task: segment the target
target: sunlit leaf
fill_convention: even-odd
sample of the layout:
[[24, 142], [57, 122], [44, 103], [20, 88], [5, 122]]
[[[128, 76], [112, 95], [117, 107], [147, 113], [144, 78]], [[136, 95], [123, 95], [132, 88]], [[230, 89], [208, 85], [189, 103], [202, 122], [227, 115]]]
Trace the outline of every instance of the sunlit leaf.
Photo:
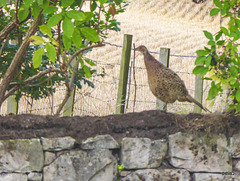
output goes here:
[[99, 1], [101, 4], [102, 5], [108, 1], [106, 0], [99, 0]]
[[238, 89], [236, 93], [236, 99], [239, 103], [240, 101], [240, 89]]
[[70, 38], [72, 36], [74, 29], [74, 25], [70, 18], [65, 17], [63, 21], [63, 24], [62, 24], [64, 35], [68, 36]]
[[33, 2], [32, 9], [32, 13], [34, 18], [36, 19], [38, 16], [40, 12], [40, 8], [38, 4], [37, 3], [36, 1], [34, 4]]
[[226, 35], [230, 35], [229, 34], [228, 30], [224, 27], [220, 27], [221, 31]]
[[55, 48], [52, 44], [48, 43], [47, 42], [46, 47], [47, 53], [46, 54], [49, 59], [54, 63], [55, 63], [56, 53], [56, 49]]
[[52, 37], [52, 35], [51, 28], [46, 25], [40, 25], [39, 27], [41, 32], [44, 34], [46, 34], [50, 37]]
[[29, 14], [29, 9], [27, 8], [21, 7], [18, 12], [18, 16], [19, 22], [21, 22], [27, 18]]
[[8, 0], [1, 0], [0, 3], [0, 7], [3, 6], [5, 6], [8, 2]]
[[96, 65], [93, 61], [89, 59], [85, 59], [85, 63], [86, 61], [89, 65], [93, 66], [97, 66]]
[[73, 42], [76, 46], [76, 47], [80, 48], [82, 44], [82, 38], [80, 34], [80, 31], [79, 30], [75, 28], [73, 32], [72, 38]]
[[211, 85], [211, 87], [208, 93], [208, 97], [207, 100], [211, 100], [215, 98], [218, 94], [219, 91], [216, 85], [215, 86], [215, 82], [212, 82]]
[[221, 10], [217, 8], [213, 8], [210, 12], [210, 16], [212, 16], [217, 15], [220, 11]]
[[63, 35], [63, 39], [62, 37], [64, 46], [67, 50], [69, 50], [72, 44], [71, 38], [67, 37], [69, 36]]
[[88, 27], [84, 27], [80, 29], [82, 34], [83, 34], [85, 38], [93, 42], [99, 42], [100, 41], [100, 37], [99, 36], [95, 30]]
[[67, 7], [72, 5], [74, 1], [75, 0], [61, 0], [62, 4], [63, 7]]
[[209, 32], [207, 31], [203, 31], [206, 37], [211, 40], [213, 39], [213, 35]]
[[32, 59], [33, 61], [33, 67], [36, 68], [37, 68], [41, 65], [42, 61], [42, 57], [44, 53], [44, 48], [39, 48], [41, 49], [36, 50], [34, 54]]
[[83, 21], [86, 17], [84, 13], [80, 11], [74, 10], [66, 12], [67, 16], [72, 19], [74, 19], [78, 21]]
[[44, 43], [45, 41], [42, 37], [33, 35], [34, 36], [31, 36], [29, 40], [33, 42], [33, 44], [38, 45], [40, 45]]
[[86, 77], [89, 78], [91, 77], [91, 72], [88, 66], [83, 66], [83, 67], [85, 74]]
[[196, 51], [197, 55], [202, 56], [204, 56], [208, 54], [208, 52], [204, 50], [198, 50]]
[[58, 14], [56, 14], [51, 17], [48, 21], [47, 24], [48, 27], [52, 27], [57, 25], [59, 22], [60, 21], [62, 20], [62, 13]]

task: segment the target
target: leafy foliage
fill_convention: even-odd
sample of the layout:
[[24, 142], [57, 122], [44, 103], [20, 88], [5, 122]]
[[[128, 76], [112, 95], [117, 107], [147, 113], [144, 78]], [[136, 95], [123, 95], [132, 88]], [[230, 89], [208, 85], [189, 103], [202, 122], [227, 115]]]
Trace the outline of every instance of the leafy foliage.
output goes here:
[[239, 49], [240, 29], [240, 0], [213, 0], [213, 1], [217, 8], [213, 8], [210, 12], [210, 15], [213, 16], [220, 14], [221, 18], [227, 18], [229, 19], [227, 27], [221, 26], [219, 31], [214, 35], [207, 31], [204, 31], [204, 35], [208, 40], [208, 45], [203, 50], [199, 50], [196, 52], [198, 56], [195, 61], [195, 67], [193, 71], [194, 74], [201, 74], [201, 76], [207, 76], [204, 78], [211, 81], [211, 87], [208, 93], [207, 100], [214, 100], [219, 95], [223, 93], [223, 90], [228, 89], [230, 97], [234, 100], [232, 104], [228, 107], [231, 109], [235, 109], [240, 112], [240, 63]]
[[[69, 62], [69, 57], [80, 49], [83, 49], [91, 45], [95, 45], [108, 35], [109, 30], [119, 31], [119, 24], [115, 18], [115, 15], [124, 11], [123, 5], [123, 0], [92, 0], [88, 11], [82, 11], [84, 0], [20, 0], [1, 0], [0, 5], [0, 32], [4, 31], [4, 29], [11, 21], [15, 21], [19, 24], [14, 31], [8, 33], [7, 38], [0, 42], [0, 78], [3, 78], [20, 46], [24, 37], [27, 33], [33, 21], [43, 14], [42, 19], [38, 32], [29, 39], [29, 46], [26, 52], [22, 57], [21, 65], [18, 66], [18, 69], [10, 83], [8, 89], [17, 88], [15, 92], [18, 101], [22, 95], [26, 95], [36, 99], [50, 95], [55, 91], [54, 87], [63, 81], [69, 81], [68, 77], [72, 70], [70, 66], [65, 67]], [[81, 57], [82, 53], [78, 56], [79, 61], [87, 63], [80, 63], [81, 67], [77, 70], [75, 78], [73, 82], [73, 86], [82, 87], [82, 83], [87, 84], [92, 87], [95, 87], [89, 80], [96, 71], [90, 66], [96, 66], [93, 62], [87, 59], [85, 60]], [[30, 82], [25, 81], [48, 69], [55, 69], [59, 70], [57, 71], [48, 73]]]

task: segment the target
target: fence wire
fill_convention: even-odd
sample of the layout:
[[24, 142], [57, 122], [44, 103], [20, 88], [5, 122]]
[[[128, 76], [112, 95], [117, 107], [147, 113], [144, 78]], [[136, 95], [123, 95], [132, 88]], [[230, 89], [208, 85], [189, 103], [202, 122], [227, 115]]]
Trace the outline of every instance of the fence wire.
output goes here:
[[[82, 116], [85, 115], [100, 116], [114, 114], [118, 87], [120, 66], [121, 54], [118, 54], [115, 62], [111, 62], [107, 60], [102, 60], [99, 56], [96, 60], [87, 54], [83, 57], [90, 59], [97, 64], [96, 69], [101, 72], [104, 68], [105, 73], [106, 73], [104, 77], [94, 76], [90, 79], [96, 87], [93, 89], [84, 85], [82, 89], [76, 89], [73, 114]], [[148, 87], [146, 71], [143, 61], [136, 61], [135, 71], [136, 69], [136, 88], [132, 78], [132, 72], [128, 81], [128, 100], [126, 112], [139, 111], [155, 109], [156, 105], [156, 98], [153, 96]], [[28, 97], [25, 97], [20, 100], [18, 114], [25, 114], [27, 113], [47, 115], [56, 113], [57, 108], [63, 99], [66, 91], [64, 85], [57, 87], [56, 92], [52, 95], [46, 98], [35, 101]], [[170, 68], [173, 70], [183, 79], [190, 94], [194, 96], [195, 75], [191, 73], [194, 66], [194, 59], [197, 56], [185, 55], [180, 55], [170, 54]], [[168, 106], [168, 110], [172, 112], [183, 113], [187, 113], [193, 111], [193, 104], [178, 102]], [[107, 45], [121, 50], [122, 46], [113, 43], [105, 42], [103, 42]], [[206, 93], [209, 88], [208, 82], [204, 82], [204, 101], [206, 98]], [[5, 115], [7, 111], [6, 108], [7, 106], [5, 102], [1, 110], [1, 114]], [[191, 59], [192, 64], [189, 68], [185, 70], [187, 64], [189, 67], [189, 59]], [[149, 51], [153, 54], [160, 54], [159, 52]], [[134, 89], [136, 89], [136, 99], [134, 99]], [[219, 105], [219, 99], [215, 104]], [[139, 59], [143, 57], [138, 56]]]

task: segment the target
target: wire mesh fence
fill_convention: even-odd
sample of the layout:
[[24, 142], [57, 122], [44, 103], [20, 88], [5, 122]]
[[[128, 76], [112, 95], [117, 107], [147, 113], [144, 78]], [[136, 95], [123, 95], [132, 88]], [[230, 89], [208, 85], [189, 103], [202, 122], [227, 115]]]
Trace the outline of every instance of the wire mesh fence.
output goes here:
[[[84, 54], [85, 58], [89, 58], [96, 63], [96, 69], [98, 73], [105, 72], [105, 77], [98, 76], [94, 76], [89, 80], [93, 82], [95, 87], [93, 88], [83, 85], [82, 89], [76, 89], [74, 103], [73, 115], [85, 116], [83, 115], [99, 116], [115, 114], [118, 85], [118, 80], [120, 67], [121, 55], [120, 53], [113, 55], [114, 50], [121, 50], [122, 46], [110, 43], [106, 43], [106, 48], [112, 49], [108, 59], [101, 59], [101, 57], [94, 57], [90, 54]], [[136, 52], [135, 67], [135, 83], [133, 79], [133, 67], [130, 67], [131, 70], [129, 76], [128, 81], [126, 112], [137, 112], [145, 110], [156, 109], [156, 98], [153, 96], [148, 87], [146, 70], [143, 61], [143, 56]], [[56, 92], [52, 95], [46, 98], [35, 100], [31, 99], [31, 97], [24, 97], [19, 101], [18, 112], [20, 114], [28, 113], [35, 114], [47, 115], [56, 113], [57, 108], [63, 99], [66, 89], [63, 85], [56, 88]], [[187, 55], [178, 55], [170, 54], [170, 63], [169, 67], [179, 75], [183, 79], [190, 94], [194, 97], [195, 85], [195, 76], [191, 73], [194, 67], [195, 56]], [[179, 113], [188, 113], [193, 111], [193, 104], [184, 102], [185, 103], [176, 102], [176, 103], [168, 105], [168, 111]], [[209, 83], [205, 80], [204, 87], [203, 105], [208, 106], [210, 103], [205, 101], [209, 87]], [[222, 99], [215, 101], [216, 109], [221, 109]], [[6, 102], [2, 105], [1, 114], [6, 114]], [[150, 53], [158, 59], [159, 52], [150, 51]], [[131, 57], [131, 62], [134, 60]]]

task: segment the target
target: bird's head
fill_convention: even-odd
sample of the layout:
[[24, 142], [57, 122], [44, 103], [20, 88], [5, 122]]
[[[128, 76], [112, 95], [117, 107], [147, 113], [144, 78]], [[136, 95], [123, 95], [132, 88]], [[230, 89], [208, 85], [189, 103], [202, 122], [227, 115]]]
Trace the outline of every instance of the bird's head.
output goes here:
[[143, 45], [140, 46], [135, 49], [138, 51], [140, 51], [144, 56], [147, 52], [148, 54], [148, 52], [147, 48]]

